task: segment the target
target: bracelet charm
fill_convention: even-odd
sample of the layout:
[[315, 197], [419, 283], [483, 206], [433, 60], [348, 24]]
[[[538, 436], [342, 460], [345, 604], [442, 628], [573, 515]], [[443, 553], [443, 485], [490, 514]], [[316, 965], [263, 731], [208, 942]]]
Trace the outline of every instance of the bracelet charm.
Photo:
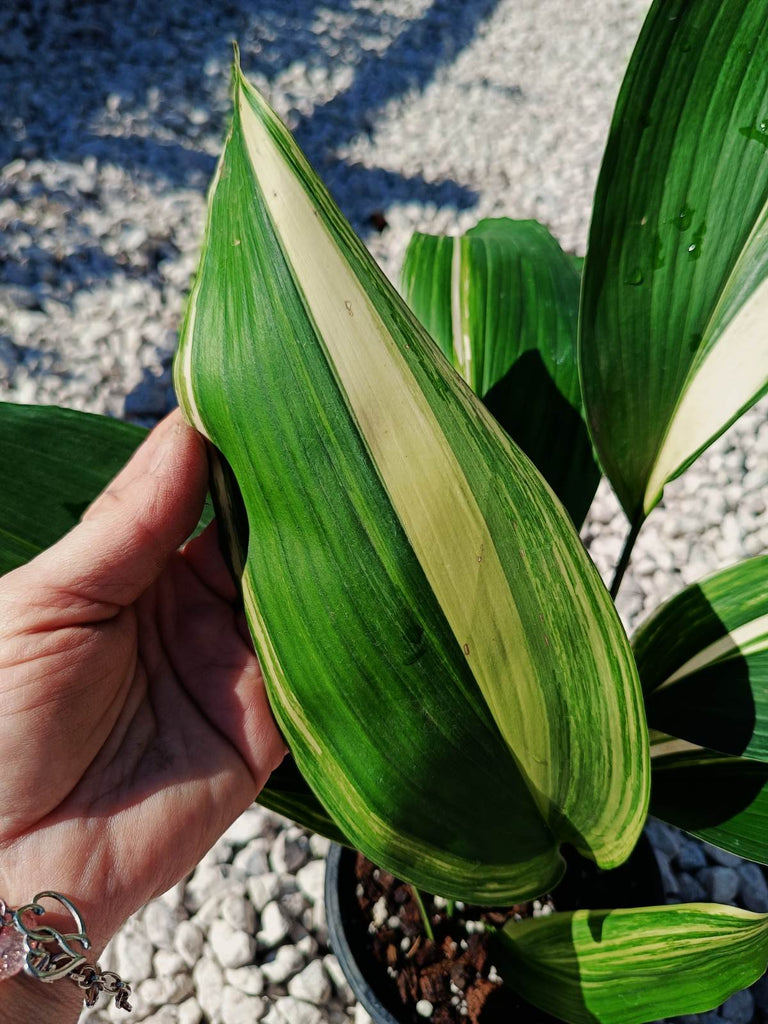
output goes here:
[[[12, 911], [0, 898], [0, 982], [23, 971], [38, 980], [50, 983], [66, 977], [82, 990], [85, 1006], [92, 1006], [103, 991], [113, 996], [117, 1007], [130, 1011], [130, 986], [114, 973], [88, 963], [84, 952], [91, 946], [81, 914], [68, 898], [54, 891], [46, 891], [36, 895], [31, 903]], [[47, 925], [37, 925], [33, 918], [44, 916], [46, 911], [39, 901], [43, 899], [51, 899], [62, 905], [75, 922], [76, 931], [63, 933]]]

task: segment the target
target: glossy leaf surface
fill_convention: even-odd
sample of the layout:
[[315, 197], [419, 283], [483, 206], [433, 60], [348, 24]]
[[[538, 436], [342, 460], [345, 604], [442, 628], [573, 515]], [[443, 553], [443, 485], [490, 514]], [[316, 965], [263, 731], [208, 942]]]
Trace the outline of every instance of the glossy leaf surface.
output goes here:
[[731, 907], [704, 903], [604, 911], [579, 910], [509, 923], [497, 939], [496, 963], [504, 980], [534, 1004], [572, 1024], [639, 1024], [661, 1018], [710, 1010], [761, 976], [768, 960], [768, 917]]
[[405, 297], [415, 313], [459, 373], [538, 468], [566, 506], [577, 526], [582, 524], [600, 476], [583, 416], [576, 352], [580, 278], [573, 256], [565, 254], [546, 229], [535, 221], [515, 221], [503, 218], [482, 221], [462, 237], [414, 234], [406, 253], [402, 277]]
[[598, 184], [583, 281], [580, 344], [582, 385], [591, 431], [602, 465], [630, 519], [643, 518], [659, 500], [666, 482], [684, 470], [698, 454], [765, 391], [768, 384], [768, 47], [768, 13], [764, 0], [656, 0], [642, 31], [620, 93]]
[[652, 787], [651, 810], [654, 815], [714, 845], [744, 858], [762, 863], [768, 863], [768, 763], [726, 755], [708, 749], [687, 749], [684, 743], [671, 739], [654, 745], [652, 763]]
[[727, 753], [768, 761], [768, 556], [759, 556], [738, 564], [684, 590], [661, 607], [632, 640], [645, 697], [649, 725], [655, 729], [690, 742]]
[[640, 831], [648, 798], [647, 738], [634, 662], [615, 611], [564, 510], [532, 466], [453, 371], [362, 246], [282, 124], [237, 70], [232, 129], [211, 190], [207, 235], [174, 367], [181, 408], [223, 454], [216, 477], [221, 524], [229, 537], [233, 563], [241, 568], [245, 605], [275, 712], [300, 769], [342, 832], [376, 862], [430, 891], [494, 902], [548, 889], [562, 872], [559, 843], [566, 839], [606, 866], [624, 860]]

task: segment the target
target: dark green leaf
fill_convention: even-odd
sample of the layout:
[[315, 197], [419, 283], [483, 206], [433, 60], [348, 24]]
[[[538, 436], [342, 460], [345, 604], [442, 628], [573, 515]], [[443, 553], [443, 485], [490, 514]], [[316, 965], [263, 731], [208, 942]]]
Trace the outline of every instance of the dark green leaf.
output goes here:
[[415, 234], [406, 254], [403, 272], [404, 293], [411, 307], [450, 361], [541, 472], [564, 503], [575, 523], [580, 526], [593, 497], [600, 475], [583, 418], [576, 353], [576, 337], [579, 297], [579, 272], [575, 257], [563, 253], [555, 239], [536, 221], [484, 220], [462, 237], [446, 237]]

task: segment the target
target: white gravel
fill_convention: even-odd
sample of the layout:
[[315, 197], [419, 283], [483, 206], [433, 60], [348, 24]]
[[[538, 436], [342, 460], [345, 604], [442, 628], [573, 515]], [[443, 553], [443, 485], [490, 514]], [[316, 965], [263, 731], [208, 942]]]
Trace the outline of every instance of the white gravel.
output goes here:
[[[169, 369], [185, 294], [195, 267], [204, 215], [204, 192], [221, 143], [228, 105], [229, 40], [239, 39], [245, 69], [288, 121], [353, 223], [393, 280], [412, 230], [461, 231], [483, 216], [537, 217], [569, 248], [583, 253], [592, 194], [616, 91], [647, 6], [646, 0], [536, 0], [238, 0], [215, 4], [183, 0], [170, 5], [144, 0], [19, 0], [0, 8], [0, 381], [2, 400], [62, 404], [152, 423], [173, 403]], [[107, 959], [136, 984], [136, 1009], [130, 1018], [103, 1009], [82, 1018], [182, 1024], [366, 1022], [328, 950], [322, 903], [323, 860], [328, 843], [256, 808], [239, 819], [189, 880], [135, 916], [112, 943]], [[672, 592], [710, 572], [768, 549], [768, 401], [764, 401], [732, 428], [685, 476], [672, 483], [641, 535], [617, 605], [631, 628]], [[768, 910], [768, 892], [760, 870], [657, 825], [654, 834], [670, 899], [705, 899], [717, 894], [756, 910]], [[602, 572], [611, 573], [627, 528], [608, 485], [602, 484], [583, 534]], [[761, 983], [710, 1018], [748, 1024], [757, 1006], [768, 1012], [768, 985]], [[389, 225], [379, 233], [371, 221], [381, 214]]]

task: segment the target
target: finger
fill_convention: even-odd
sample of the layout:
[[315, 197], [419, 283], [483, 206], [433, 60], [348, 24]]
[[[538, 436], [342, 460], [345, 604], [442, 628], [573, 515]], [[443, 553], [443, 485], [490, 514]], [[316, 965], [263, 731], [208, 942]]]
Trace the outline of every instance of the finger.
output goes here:
[[47, 589], [69, 597], [74, 611], [80, 603], [125, 606], [133, 602], [156, 578], [171, 555], [194, 529], [202, 509], [207, 484], [207, 458], [203, 439], [175, 410], [154, 429], [126, 466], [90, 507], [77, 527], [26, 567]]

